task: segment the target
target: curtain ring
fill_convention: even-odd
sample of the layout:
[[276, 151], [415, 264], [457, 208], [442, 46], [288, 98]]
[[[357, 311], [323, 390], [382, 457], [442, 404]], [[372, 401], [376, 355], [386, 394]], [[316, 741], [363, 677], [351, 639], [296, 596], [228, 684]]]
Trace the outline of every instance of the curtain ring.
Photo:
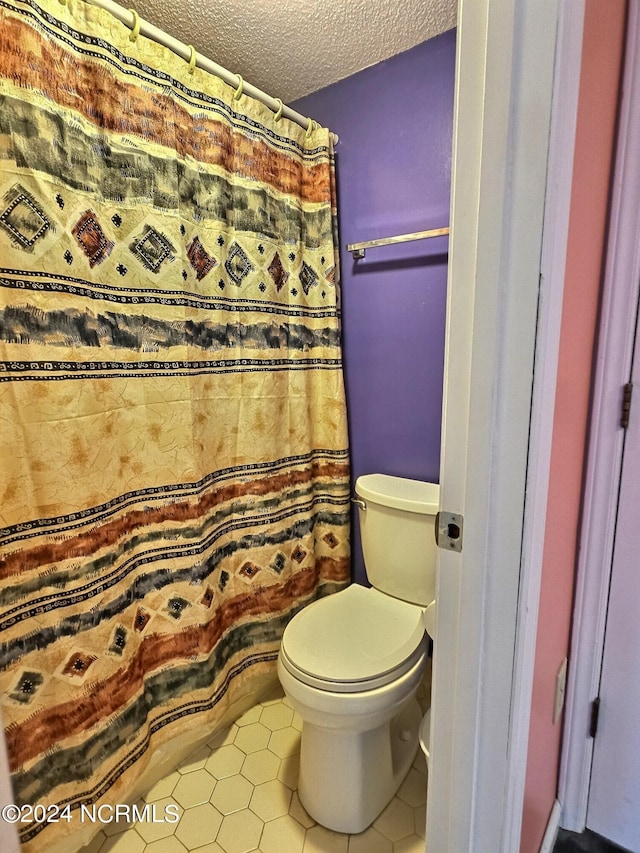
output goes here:
[[133, 24], [131, 31], [129, 35], [129, 39], [131, 42], [135, 42], [139, 36], [141, 24], [139, 14], [133, 9], [127, 10], [132, 13], [134, 19]]
[[243, 77], [237, 73], [237, 75], [239, 82], [238, 86], [234, 94], [234, 100], [239, 100], [243, 93], [243, 89], [244, 83]]
[[282, 116], [283, 110], [283, 101], [279, 98], [275, 98], [276, 103], [278, 103], [278, 109], [274, 116], [274, 121], [279, 122]]
[[190, 51], [190, 57], [188, 67], [189, 74], [193, 75], [196, 64], [196, 53], [195, 49], [193, 45], [189, 44], [188, 47]]
[[310, 139], [313, 132], [317, 127], [317, 123], [313, 120], [309, 118], [309, 122], [306, 130], [305, 137], [306, 140]]

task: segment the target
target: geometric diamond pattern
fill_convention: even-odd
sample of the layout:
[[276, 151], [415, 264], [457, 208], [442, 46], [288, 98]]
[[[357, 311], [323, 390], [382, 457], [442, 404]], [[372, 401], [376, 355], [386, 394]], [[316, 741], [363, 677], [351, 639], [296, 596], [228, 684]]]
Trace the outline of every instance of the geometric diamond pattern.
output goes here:
[[299, 277], [301, 283], [305, 294], [308, 295], [311, 288], [318, 285], [319, 277], [311, 267], [305, 262], [303, 262]]
[[330, 531], [322, 537], [323, 541], [324, 541], [328, 544], [331, 549], [335, 548], [339, 543], [339, 541], [332, 531]]
[[63, 674], [75, 677], [84, 677], [91, 664], [97, 660], [97, 656], [88, 654], [79, 651], [72, 654], [70, 658], [66, 662], [62, 670]]
[[23, 671], [15, 688], [9, 695], [13, 700], [25, 704], [31, 702], [34, 696], [44, 681], [43, 676], [39, 673], [31, 671]]
[[298, 563], [302, 563], [302, 562], [306, 556], [307, 552], [302, 548], [298, 545], [294, 550], [291, 556], [293, 560]]
[[82, 248], [89, 260], [89, 264], [91, 268], [100, 263], [110, 254], [115, 244], [107, 238], [94, 212], [90, 210], [86, 210], [72, 229], [72, 233]]
[[200, 281], [216, 266], [217, 262], [205, 249], [198, 236], [195, 236], [187, 249], [187, 256], [192, 267], [196, 274], [196, 279]]
[[253, 577], [261, 571], [261, 567], [247, 560], [238, 571], [238, 575], [246, 582], [250, 582]]
[[232, 281], [239, 287], [243, 280], [254, 268], [249, 259], [238, 243], [234, 242], [230, 248], [228, 257], [225, 263], [225, 268]]
[[50, 227], [50, 223], [45, 214], [35, 200], [20, 184], [15, 184], [5, 197], [5, 202], [9, 202], [8, 206], [0, 213], [0, 225], [9, 235], [13, 242], [25, 249], [31, 250], [36, 241], [45, 234]]
[[170, 616], [175, 619], [181, 618], [183, 611], [191, 606], [187, 600], [178, 596], [174, 596], [167, 602], [167, 611]]
[[174, 261], [176, 249], [166, 236], [151, 226], [145, 225], [142, 234], [134, 239], [129, 248], [146, 269], [157, 274], [165, 260]]
[[289, 277], [289, 273], [284, 269], [278, 252], [276, 251], [270, 264], [267, 268], [276, 286], [278, 293], [286, 283]]

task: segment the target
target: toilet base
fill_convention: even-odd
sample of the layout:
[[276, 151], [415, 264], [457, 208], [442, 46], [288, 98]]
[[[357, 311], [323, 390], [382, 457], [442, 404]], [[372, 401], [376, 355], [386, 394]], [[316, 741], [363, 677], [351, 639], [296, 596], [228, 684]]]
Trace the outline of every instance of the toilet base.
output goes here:
[[361, 833], [373, 822], [391, 800], [411, 767], [418, 748], [418, 735], [422, 714], [418, 701], [412, 696], [395, 717], [376, 728], [362, 732], [346, 731], [324, 728], [305, 721], [302, 729], [299, 784], [298, 791], [301, 803], [309, 814], [320, 824], [334, 831], [351, 834]]

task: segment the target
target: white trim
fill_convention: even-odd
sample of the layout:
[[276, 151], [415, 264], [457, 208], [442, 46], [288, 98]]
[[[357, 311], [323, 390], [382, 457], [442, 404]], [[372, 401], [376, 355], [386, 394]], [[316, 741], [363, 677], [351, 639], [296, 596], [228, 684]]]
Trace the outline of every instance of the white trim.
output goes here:
[[463, 553], [441, 551], [438, 572], [438, 625], [434, 655], [432, 737], [426, 847], [439, 853], [514, 853], [506, 832], [512, 774], [525, 755], [508, 752], [513, 719], [521, 720], [522, 708], [512, 709], [515, 652], [522, 640], [522, 624], [517, 622], [520, 590], [519, 579], [524, 520], [547, 165], [554, 77], [554, 53], [561, 0], [540, 0], [534, 5], [506, 0], [461, 0], [459, 9], [452, 204], [441, 483], [441, 506], [465, 516]]
[[579, 832], [586, 826], [593, 739], [588, 737], [591, 701], [597, 696], [600, 677], [607, 598], [613, 549], [613, 538], [622, 453], [623, 432], [619, 426], [621, 388], [629, 379], [631, 369], [635, 315], [640, 277], [640, 220], [638, 216], [638, 199], [640, 195], [640, 0], [630, 0], [624, 78], [605, 276], [591, 421], [572, 639], [573, 654], [570, 661], [559, 791], [563, 806], [562, 827]]
[[561, 808], [560, 802], [556, 799], [553, 806], [542, 842], [539, 853], [552, 853], [557, 837], [560, 824]]
[[520, 848], [530, 723], [541, 582], [556, 391], [556, 385], [569, 224], [584, 18], [584, 0], [577, 0], [570, 6], [561, 6], [556, 53], [556, 63], [542, 251], [539, 320], [535, 359], [530, 446], [526, 488], [530, 496], [525, 507], [518, 626], [514, 667], [513, 710], [509, 743], [509, 760], [504, 840], [505, 849], [514, 851]]

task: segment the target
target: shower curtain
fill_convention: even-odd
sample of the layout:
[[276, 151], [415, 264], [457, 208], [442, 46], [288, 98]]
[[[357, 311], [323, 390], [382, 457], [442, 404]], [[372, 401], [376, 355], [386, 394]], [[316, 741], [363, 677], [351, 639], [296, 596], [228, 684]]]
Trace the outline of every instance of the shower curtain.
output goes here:
[[156, 749], [193, 727], [213, 731], [262, 672], [273, 676], [281, 632], [297, 608], [348, 583], [348, 453], [341, 363], [333, 155], [328, 130], [314, 127], [311, 134], [156, 44], [130, 31], [108, 13], [76, 0], [0, 0], [0, 525], [0, 698], [17, 805], [25, 804], [18, 827], [26, 850], [47, 849], [77, 830], [83, 805], [126, 803]]

